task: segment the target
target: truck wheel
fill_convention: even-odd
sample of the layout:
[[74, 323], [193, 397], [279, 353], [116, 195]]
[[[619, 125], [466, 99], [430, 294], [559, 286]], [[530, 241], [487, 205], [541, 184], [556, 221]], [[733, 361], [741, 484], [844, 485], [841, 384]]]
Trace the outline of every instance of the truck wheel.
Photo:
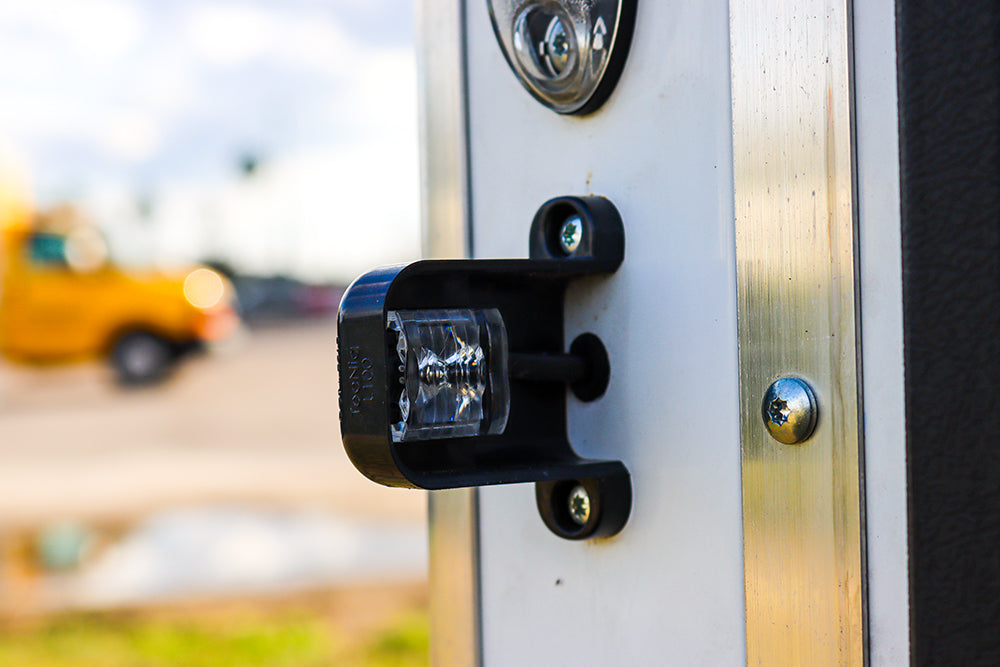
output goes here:
[[148, 384], [164, 379], [173, 363], [174, 357], [170, 343], [159, 336], [146, 332], [133, 332], [124, 335], [116, 342], [112, 350], [110, 360], [120, 383], [126, 385]]

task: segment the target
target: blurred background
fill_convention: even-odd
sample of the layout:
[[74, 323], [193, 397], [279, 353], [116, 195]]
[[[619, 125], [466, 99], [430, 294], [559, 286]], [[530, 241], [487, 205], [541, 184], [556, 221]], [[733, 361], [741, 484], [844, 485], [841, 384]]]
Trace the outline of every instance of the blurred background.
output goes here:
[[0, 5], [0, 665], [281, 665], [422, 664], [426, 662], [426, 499], [421, 492], [384, 489], [360, 477], [343, 454], [337, 420], [335, 317], [343, 287], [374, 265], [411, 261], [419, 255], [416, 86], [411, 5], [393, 0], [34, 0]]

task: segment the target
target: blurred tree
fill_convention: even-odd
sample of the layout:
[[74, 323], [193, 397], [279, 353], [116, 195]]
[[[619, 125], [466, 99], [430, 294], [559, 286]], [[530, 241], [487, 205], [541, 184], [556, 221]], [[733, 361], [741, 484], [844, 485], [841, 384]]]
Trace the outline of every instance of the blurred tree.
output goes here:
[[243, 176], [248, 178], [254, 176], [258, 169], [260, 160], [258, 156], [253, 153], [247, 152], [240, 158], [240, 170]]

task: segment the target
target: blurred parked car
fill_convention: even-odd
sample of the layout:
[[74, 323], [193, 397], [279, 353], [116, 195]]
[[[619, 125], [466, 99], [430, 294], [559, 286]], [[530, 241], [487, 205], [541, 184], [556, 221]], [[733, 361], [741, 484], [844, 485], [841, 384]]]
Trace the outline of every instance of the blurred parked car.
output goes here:
[[223, 262], [209, 260], [206, 264], [229, 278], [235, 288], [241, 321], [251, 328], [285, 324], [304, 320], [329, 318], [336, 314], [344, 289], [341, 285], [325, 283], [307, 283], [291, 277], [282, 275], [264, 276], [247, 275], [234, 271]]
[[35, 363], [49, 363], [104, 356], [109, 360], [119, 381], [126, 384], [148, 383], [165, 377], [174, 364], [188, 353], [232, 334], [238, 325], [232, 285], [222, 275], [205, 267], [195, 267], [179, 273], [125, 271], [109, 261], [104, 236], [66, 205], [28, 220], [5, 220], [0, 253], [0, 352], [12, 360]]

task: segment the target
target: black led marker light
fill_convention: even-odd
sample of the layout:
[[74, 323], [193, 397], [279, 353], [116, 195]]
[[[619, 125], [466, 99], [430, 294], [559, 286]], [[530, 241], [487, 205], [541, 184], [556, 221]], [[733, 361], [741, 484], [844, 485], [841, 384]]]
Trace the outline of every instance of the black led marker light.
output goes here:
[[630, 475], [621, 461], [585, 459], [577, 455], [568, 442], [566, 427], [567, 386], [580, 400], [596, 400], [608, 386], [609, 360], [603, 345], [594, 334], [582, 334], [564, 351], [563, 297], [568, 282], [582, 276], [614, 273], [624, 258], [624, 233], [620, 216], [610, 200], [599, 197], [560, 197], [544, 204], [534, 218], [530, 234], [530, 258], [494, 260], [430, 260], [374, 270], [357, 279], [343, 296], [338, 321], [338, 353], [341, 429], [347, 455], [365, 476], [384, 485], [436, 489], [536, 481], [539, 510], [548, 527], [563, 538], [580, 539], [613, 535], [625, 525], [631, 508]]

